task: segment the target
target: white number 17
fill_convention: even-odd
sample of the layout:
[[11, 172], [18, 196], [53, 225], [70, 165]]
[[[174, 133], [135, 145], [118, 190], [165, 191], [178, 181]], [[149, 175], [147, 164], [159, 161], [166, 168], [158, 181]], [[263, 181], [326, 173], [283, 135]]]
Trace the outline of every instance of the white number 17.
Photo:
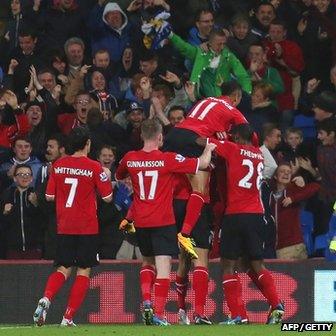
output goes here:
[[141, 171], [137, 174], [138, 176], [140, 192], [140, 198], [141, 200], [145, 200], [146, 198], [145, 192], [144, 181], [144, 176], [147, 177], [151, 177], [150, 189], [148, 194], [148, 198], [146, 199], [151, 200], [154, 199], [157, 185], [158, 177], [158, 171], [156, 170], [152, 171], [145, 171], [144, 175], [142, 171]]

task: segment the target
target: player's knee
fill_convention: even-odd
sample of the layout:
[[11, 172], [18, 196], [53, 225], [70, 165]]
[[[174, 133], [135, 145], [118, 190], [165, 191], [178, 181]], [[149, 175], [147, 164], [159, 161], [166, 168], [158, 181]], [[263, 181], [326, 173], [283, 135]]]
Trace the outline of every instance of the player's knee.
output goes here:
[[263, 260], [255, 260], [251, 261], [251, 267], [255, 273], [259, 274], [265, 267], [264, 268]]
[[223, 258], [221, 260], [223, 272], [224, 276], [226, 274], [232, 274], [234, 273], [234, 269], [235, 263], [234, 261]]

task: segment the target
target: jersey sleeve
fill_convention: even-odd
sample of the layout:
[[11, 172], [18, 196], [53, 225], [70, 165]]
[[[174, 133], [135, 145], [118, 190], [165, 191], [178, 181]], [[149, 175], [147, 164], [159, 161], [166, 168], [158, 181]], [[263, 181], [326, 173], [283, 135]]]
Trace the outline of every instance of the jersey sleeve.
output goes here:
[[121, 180], [127, 177], [128, 176], [128, 172], [126, 164], [127, 159], [125, 155], [119, 163], [119, 165], [116, 171], [115, 176], [116, 180]]
[[219, 156], [224, 158], [227, 159], [232, 155], [233, 151], [237, 149], [237, 145], [235, 143], [228, 141], [219, 141], [214, 139], [210, 139], [210, 143], [214, 143], [217, 146], [215, 150], [216, 152]]
[[236, 125], [243, 124], [247, 124], [248, 122], [247, 120], [241, 112], [237, 110], [237, 113], [234, 114], [233, 120], [233, 124]]
[[98, 164], [95, 170], [95, 176], [94, 174], [95, 180], [96, 188], [103, 199], [110, 197], [112, 194], [112, 184], [107, 175], [102, 168], [102, 166]]
[[173, 153], [166, 153], [167, 166], [169, 171], [172, 172], [179, 173], [183, 173], [196, 174], [198, 170], [199, 163], [199, 159], [197, 158], [187, 158], [179, 154]]
[[45, 195], [46, 196], [51, 197], [55, 197], [56, 192], [55, 177], [54, 172], [54, 168], [52, 168], [51, 171], [48, 181], [46, 190]]

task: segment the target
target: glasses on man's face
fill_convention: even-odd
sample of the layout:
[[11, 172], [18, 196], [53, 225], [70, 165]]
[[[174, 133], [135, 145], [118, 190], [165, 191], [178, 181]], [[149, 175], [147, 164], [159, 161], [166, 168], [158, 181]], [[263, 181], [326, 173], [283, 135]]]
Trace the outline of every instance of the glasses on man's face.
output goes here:
[[84, 100], [77, 100], [76, 103], [78, 104], [85, 105], [89, 103], [91, 101], [87, 100], [83, 99]]
[[28, 178], [32, 176], [32, 174], [30, 173], [18, 173], [14, 176], [24, 178]]

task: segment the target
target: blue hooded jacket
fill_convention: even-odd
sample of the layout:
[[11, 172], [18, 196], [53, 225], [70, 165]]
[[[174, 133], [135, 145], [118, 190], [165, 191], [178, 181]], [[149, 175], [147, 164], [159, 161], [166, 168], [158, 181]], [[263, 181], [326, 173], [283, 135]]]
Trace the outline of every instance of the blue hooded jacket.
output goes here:
[[[100, 49], [104, 49], [108, 50], [110, 57], [113, 62], [116, 62], [120, 60], [125, 47], [129, 45], [131, 41], [131, 26], [126, 15], [117, 3], [111, 2], [113, 3], [107, 3], [105, 7], [102, 7], [97, 4], [91, 11], [88, 22], [88, 27], [90, 32], [92, 52], [93, 54]], [[119, 11], [123, 18], [123, 22], [120, 28], [118, 29], [111, 28], [108, 24], [105, 18], [106, 14], [112, 11]]]

